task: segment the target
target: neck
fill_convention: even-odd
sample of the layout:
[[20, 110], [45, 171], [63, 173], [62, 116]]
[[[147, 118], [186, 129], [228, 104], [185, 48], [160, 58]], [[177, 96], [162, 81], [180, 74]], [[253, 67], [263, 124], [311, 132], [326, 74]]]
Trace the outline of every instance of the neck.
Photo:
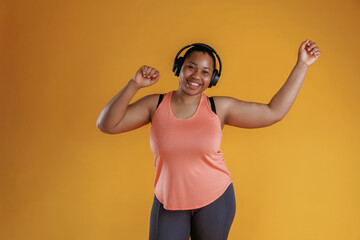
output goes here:
[[177, 90], [175, 91], [174, 91], [172, 95], [173, 95], [176, 101], [177, 102], [187, 105], [198, 104], [201, 98], [202, 94], [203, 93], [201, 93], [194, 95], [189, 95], [182, 91]]

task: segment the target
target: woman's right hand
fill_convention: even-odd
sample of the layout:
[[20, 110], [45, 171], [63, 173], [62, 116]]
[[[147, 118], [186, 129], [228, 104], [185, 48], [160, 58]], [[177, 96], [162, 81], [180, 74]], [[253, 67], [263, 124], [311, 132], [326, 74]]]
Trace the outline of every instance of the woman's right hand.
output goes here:
[[146, 87], [150, 86], [154, 84], [158, 81], [161, 76], [159, 75], [159, 71], [156, 70], [156, 69], [146, 65], [142, 65], [144, 66], [140, 67], [138, 71], [137, 71], [132, 79], [133, 82], [140, 88]]

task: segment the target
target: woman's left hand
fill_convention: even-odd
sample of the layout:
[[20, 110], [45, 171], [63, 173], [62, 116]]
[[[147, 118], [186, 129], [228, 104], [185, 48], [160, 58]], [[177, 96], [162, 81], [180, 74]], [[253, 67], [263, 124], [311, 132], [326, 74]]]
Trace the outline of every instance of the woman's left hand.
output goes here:
[[311, 40], [308, 39], [302, 43], [299, 49], [298, 58], [298, 63], [302, 63], [308, 66], [308, 67], [312, 64], [317, 60], [321, 53], [316, 45], [316, 43], [311, 41]]

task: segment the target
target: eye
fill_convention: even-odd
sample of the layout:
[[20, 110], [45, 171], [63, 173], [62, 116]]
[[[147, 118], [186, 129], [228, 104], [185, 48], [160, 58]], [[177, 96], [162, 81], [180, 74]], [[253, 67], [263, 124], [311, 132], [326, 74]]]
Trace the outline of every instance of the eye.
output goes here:
[[194, 69], [194, 67], [192, 66], [188, 66], [189, 68]]
[[208, 72], [204, 71], [203, 72], [203, 73], [208, 74]]

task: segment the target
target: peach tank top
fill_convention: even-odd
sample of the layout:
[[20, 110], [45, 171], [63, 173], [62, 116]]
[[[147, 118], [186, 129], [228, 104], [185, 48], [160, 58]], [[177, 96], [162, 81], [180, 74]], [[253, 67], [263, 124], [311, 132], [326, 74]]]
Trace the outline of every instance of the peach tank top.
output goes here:
[[212, 111], [207, 102], [207, 97], [203, 92], [197, 109], [194, 115], [187, 119], [179, 119], [173, 115], [170, 105], [173, 91], [166, 94], [153, 116], [150, 135], [150, 143], [151, 149], [154, 155], [154, 165], [156, 169], [154, 186], [155, 188], [155, 194], [166, 210], [186, 210], [200, 208], [211, 203], [221, 196], [232, 182], [231, 175], [224, 161], [220, 147], [222, 134], [220, 118]]

